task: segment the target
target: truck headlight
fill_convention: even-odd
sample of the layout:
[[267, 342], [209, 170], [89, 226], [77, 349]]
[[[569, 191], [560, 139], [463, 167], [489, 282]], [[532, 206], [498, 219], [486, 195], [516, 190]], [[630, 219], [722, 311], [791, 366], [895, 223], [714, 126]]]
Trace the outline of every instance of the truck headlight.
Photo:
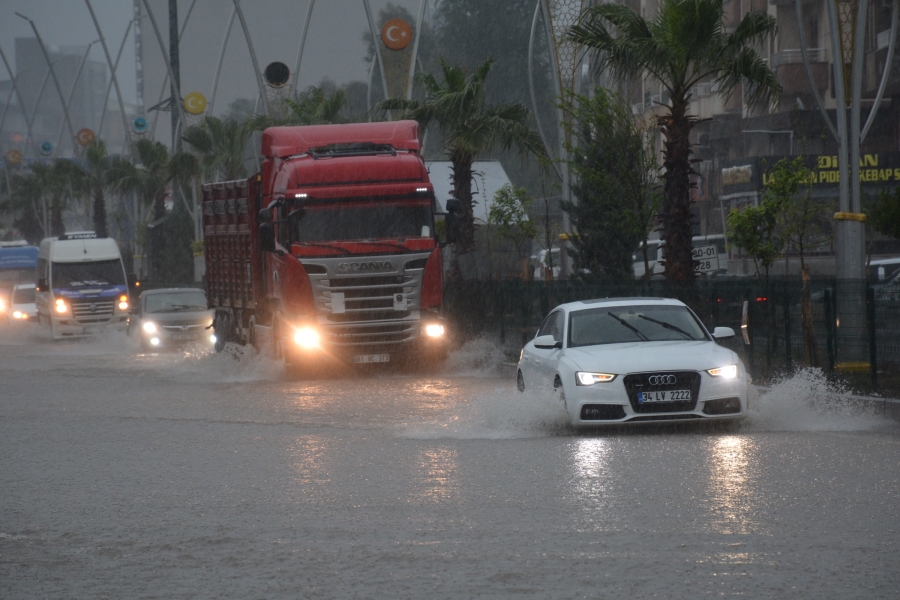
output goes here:
[[295, 330], [293, 338], [295, 344], [302, 348], [309, 349], [319, 348], [320, 344], [320, 336], [317, 330], [311, 327], [302, 327]]
[[124, 311], [128, 310], [129, 306], [128, 299], [127, 295], [122, 294], [119, 298], [118, 306], [119, 310]]
[[157, 328], [156, 324], [150, 321], [143, 322], [142, 328], [147, 334], [152, 334], [157, 332]]
[[55, 311], [59, 314], [65, 314], [68, 310], [68, 306], [65, 301], [66, 300], [60, 299], [55, 299]]
[[424, 329], [427, 337], [436, 338], [441, 337], [445, 334], [445, 329], [443, 325], [438, 323], [431, 323], [426, 325]]
[[611, 374], [588, 372], [576, 372], [576, 384], [583, 386], [589, 386], [598, 383], [604, 383], [612, 381], [616, 376], [615, 374]]
[[708, 374], [714, 377], [720, 377], [724, 379], [734, 379], [737, 375], [737, 365], [730, 365], [726, 366], [720, 367], [707, 370]]

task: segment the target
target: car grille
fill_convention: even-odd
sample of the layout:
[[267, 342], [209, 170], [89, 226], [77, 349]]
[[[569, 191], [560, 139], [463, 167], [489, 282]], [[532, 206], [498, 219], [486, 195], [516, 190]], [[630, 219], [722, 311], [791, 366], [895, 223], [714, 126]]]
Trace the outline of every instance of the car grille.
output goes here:
[[580, 417], [581, 421], [606, 421], [619, 420], [625, 417], [625, 412], [623, 406], [619, 405], [601, 404], [586, 404], [581, 406]]
[[[665, 372], [632, 374], [626, 375], [623, 379], [629, 401], [635, 413], [643, 414], [650, 413], [666, 413], [688, 411], [694, 410], [699, 394], [701, 378], [700, 373], [693, 371], [683, 371], [679, 372]], [[691, 401], [649, 403], [637, 403], [637, 392], [668, 391], [689, 389], [691, 393]], [[651, 377], [659, 375], [674, 375], [677, 381], [673, 384], [663, 385], [651, 385], [649, 381]]]
[[718, 415], [739, 413], [741, 409], [740, 399], [736, 397], [730, 397], [706, 401], [703, 406], [702, 413], [709, 415]]
[[114, 316], [114, 300], [90, 300], [88, 301], [80, 301], [72, 303], [72, 311], [74, 319], [82, 324], [95, 323], [106, 323]]

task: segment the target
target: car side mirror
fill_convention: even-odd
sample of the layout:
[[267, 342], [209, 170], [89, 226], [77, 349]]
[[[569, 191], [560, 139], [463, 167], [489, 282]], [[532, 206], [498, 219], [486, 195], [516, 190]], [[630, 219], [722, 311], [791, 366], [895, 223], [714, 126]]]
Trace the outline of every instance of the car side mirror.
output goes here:
[[735, 333], [733, 329], [729, 327], [716, 327], [712, 334], [713, 338], [717, 340], [730, 338], [735, 336]]
[[49, 287], [48, 278], [41, 278], [37, 280], [36, 291], [43, 292], [48, 291]]
[[541, 349], [554, 349], [562, 347], [562, 342], [557, 340], [551, 335], [542, 335], [544, 336], [539, 336], [534, 339], [534, 347]]
[[259, 239], [260, 249], [264, 252], [275, 252], [276, 249], [274, 225], [272, 223], [264, 222], [259, 225]]

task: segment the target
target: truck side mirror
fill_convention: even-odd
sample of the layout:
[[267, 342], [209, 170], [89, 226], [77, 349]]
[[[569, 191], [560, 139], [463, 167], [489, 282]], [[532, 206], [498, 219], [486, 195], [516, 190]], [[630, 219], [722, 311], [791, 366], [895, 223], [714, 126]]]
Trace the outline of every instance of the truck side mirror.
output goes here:
[[272, 223], [264, 222], [259, 224], [259, 239], [260, 249], [264, 252], [275, 252], [276, 249], [274, 225]]
[[460, 238], [460, 221], [461, 203], [457, 198], [452, 198], [446, 201], [446, 207], [447, 213], [445, 218], [446, 232], [446, 240], [448, 244], [454, 244], [458, 242]]
[[258, 213], [257, 219], [259, 223], [272, 223], [272, 211], [268, 208], [262, 208]]
[[41, 278], [37, 280], [36, 291], [43, 292], [48, 291], [49, 287], [48, 280], [47, 278]]

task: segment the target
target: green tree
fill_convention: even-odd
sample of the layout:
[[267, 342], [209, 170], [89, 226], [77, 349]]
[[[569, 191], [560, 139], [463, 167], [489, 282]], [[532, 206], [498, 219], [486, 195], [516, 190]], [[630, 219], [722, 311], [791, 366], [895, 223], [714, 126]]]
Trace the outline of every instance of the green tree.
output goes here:
[[342, 113], [347, 100], [347, 92], [342, 89], [335, 89], [329, 92], [320, 87], [310, 86], [305, 91], [297, 93], [293, 99], [285, 99], [284, 103], [288, 114], [279, 117], [260, 115], [254, 116], [246, 122], [249, 130], [262, 130], [269, 127], [278, 126], [295, 126], [340, 123], [347, 122]]
[[107, 153], [105, 144], [102, 140], [96, 139], [86, 149], [84, 162], [82, 168], [84, 183], [90, 194], [91, 198], [93, 228], [99, 237], [107, 237], [108, 233], [105, 191], [110, 184], [110, 171], [112, 162]]
[[768, 285], [769, 269], [781, 253], [782, 244], [777, 232], [778, 222], [778, 214], [782, 207], [781, 202], [776, 198], [767, 195], [758, 206], [749, 206], [742, 209], [732, 209], [727, 218], [727, 226], [729, 247], [739, 247], [754, 260], [757, 277], [764, 276], [764, 280]]
[[528, 209], [534, 201], [525, 188], [515, 188], [509, 184], [505, 184], [495, 194], [488, 215], [488, 224], [496, 227], [496, 234], [498, 238], [508, 240], [514, 244], [522, 266], [523, 278], [527, 279], [528, 254], [530, 254], [530, 244], [525, 244], [534, 240], [538, 233], [536, 225], [528, 216]]
[[479, 155], [495, 147], [509, 149], [514, 147], [524, 154], [530, 153], [542, 157], [547, 154], [539, 137], [528, 124], [529, 112], [522, 104], [508, 104], [490, 105], [485, 102], [485, 82], [493, 63], [489, 60], [480, 65], [469, 75], [460, 67], [441, 62], [443, 80], [439, 82], [434, 75], [428, 74], [418, 77], [426, 92], [424, 102], [395, 99], [384, 101], [378, 105], [378, 109], [404, 111], [403, 118], [416, 119], [424, 128], [434, 121], [443, 135], [444, 150], [452, 163], [453, 194], [461, 204], [459, 253], [466, 253], [474, 250], [474, 226], [472, 187], [472, 165]]
[[567, 212], [578, 235], [571, 238], [572, 246], [570, 253], [574, 256], [576, 268], [590, 271], [590, 277], [614, 280], [629, 280], [633, 278], [633, 252], [646, 237], [655, 212], [655, 160], [644, 133], [625, 102], [609, 90], [598, 89], [592, 97], [577, 96], [565, 104], [570, 111], [570, 164], [574, 179], [572, 190], [578, 202], [562, 202], [563, 209]]
[[900, 239], [900, 186], [891, 191], [881, 190], [877, 200], [871, 204], [867, 212], [867, 218], [874, 230], [891, 238]]
[[776, 29], [775, 18], [766, 14], [747, 14], [732, 33], [728, 33], [723, 22], [723, 0], [662, 0], [652, 20], [647, 20], [625, 5], [605, 4], [585, 9], [568, 35], [571, 40], [598, 51], [596, 66], [617, 80], [647, 75], [660, 83], [668, 95], [669, 102], [658, 122], [664, 136], [664, 198], [660, 216], [666, 248], [666, 280], [684, 283], [694, 281], [692, 248], [691, 181], [692, 174], [690, 133], [699, 119], [687, 113], [692, 88], [700, 82], [715, 81], [721, 96], [742, 92], [750, 104], [772, 104], [777, 99], [780, 87], [765, 61], [752, 47], [768, 38]]
[[221, 119], [211, 116], [206, 116], [200, 125], [191, 126], [185, 131], [182, 139], [187, 142], [199, 158], [203, 176], [211, 179], [228, 181], [247, 177], [243, 162], [245, 144], [249, 137], [250, 132], [243, 124], [232, 118]]

